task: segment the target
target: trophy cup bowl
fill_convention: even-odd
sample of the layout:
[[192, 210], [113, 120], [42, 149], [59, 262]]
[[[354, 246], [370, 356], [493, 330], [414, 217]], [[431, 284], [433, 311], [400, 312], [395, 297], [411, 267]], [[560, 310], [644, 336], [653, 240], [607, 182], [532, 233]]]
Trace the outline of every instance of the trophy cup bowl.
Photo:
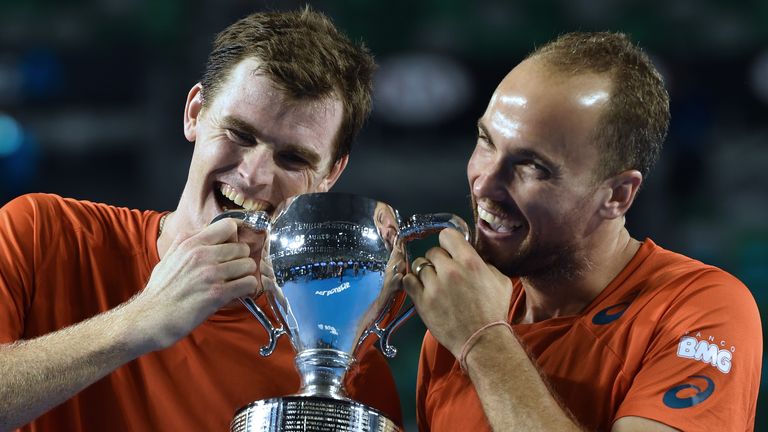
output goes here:
[[265, 293], [279, 323], [275, 326], [250, 297], [240, 299], [266, 329], [270, 340], [259, 352], [264, 356], [271, 355], [281, 334], [286, 334], [296, 352], [295, 361], [301, 380], [301, 388], [297, 394], [252, 402], [237, 411], [230, 427], [231, 432], [278, 431], [375, 431], [380, 432], [399, 431], [400, 427], [378, 410], [348, 398], [343, 386], [344, 375], [355, 362], [355, 355], [372, 333], [378, 337], [382, 353], [392, 358], [397, 350], [389, 344], [390, 335], [413, 313], [413, 306], [403, 308], [405, 294], [392, 280], [396, 273], [409, 271], [405, 245], [411, 240], [424, 237], [448, 227], [456, 228], [469, 238], [469, 229], [462, 219], [450, 213], [415, 215], [403, 222], [396, 211], [385, 203], [358, 195], [335, 193], [311, 193], [292, 197], [278, 205], [272, 217], [262, 212], [230, 211], [217, 216], [212, 222], [228, 217], [241, 219], [247, 228], [267, 234], [262, 257], [272, 274], [264, 273], [270, 283], [265, 284]]

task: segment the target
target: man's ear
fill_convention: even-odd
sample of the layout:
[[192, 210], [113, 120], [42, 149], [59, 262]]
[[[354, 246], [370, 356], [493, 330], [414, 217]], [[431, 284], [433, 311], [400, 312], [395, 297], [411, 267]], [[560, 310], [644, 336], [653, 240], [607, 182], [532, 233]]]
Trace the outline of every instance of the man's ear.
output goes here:
[[330, 170], [328, 174], [318, 187], [318, 192], [327, 192], [336, 182], [346, 167], [349, 159], [349, 155], [345, 155], [334, 163]]
[[609, 193], [605, 194], [606, 198], [602, 203], [599, 211], [601, 216], [607, 219], [613, 219], [624, 216], [631, 206], [642, 183], [643, 179], [642, 174], [636, 170], [627, 170], [605, 180], [601, 187]]
[[191, 142], [195, 142], [197, 135], [198, 118], [202, 108], [202, 85], [199, 83], [192, 87], [188, 94], [184, 111], [184, 134], [187, 140]]

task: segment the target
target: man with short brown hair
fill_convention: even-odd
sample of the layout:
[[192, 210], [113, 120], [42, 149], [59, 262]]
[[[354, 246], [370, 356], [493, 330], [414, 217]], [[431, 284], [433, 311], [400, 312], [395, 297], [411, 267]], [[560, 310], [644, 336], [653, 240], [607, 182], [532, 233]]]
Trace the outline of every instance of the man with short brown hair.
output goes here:
[[420, 430], [566, 431], [571, 430], [653, 431], [686, 430], [752, 430], [763, 354], [759, 312], [747, 288], [729, 273], [659, 247], [650, 240], [636, 241], [625, 228], [625, 216], [662, 145], [669, 118], [668, 97], [661, 78], [646, 55], [621, 33], [571, 33], [539, 49], [513, 69], [499, 84], [478, 124], [478, 139], [467, 170], [476, 222], [476, 242], [474, 247], [453, 229], [440, 232], [440, 245], [413, 262], [414, 273], [404, 276], [403, 283], [428, 329], [421, 354], [417, 393], [417, 412]]
[[340, 101], [343, 108], [341, 126], [338, 132], [336, 147], [333, 159], [337, 160], [349, 153], [355, 138], [371, 111], [372, 74], [376, 66], [368, 51], [352, 44], [325, 15], [307, 8], [291, 13], [261, 13], [248, 16], [233, 24], [216, 36], [201, 82], [203, 93], [203, 106], [215, 98], [234, 67], [246, 58], [257, 58], [261, 61], [255, 70], [269, 77], [276, 86], [294, 101], [316, 100], [332, 95]]
[[[209, 224], [222, 211], [236, 209], [271, 211], [283, 200], [299, 193], [328, 191], [346, 167], [352, 141], [370, 112], [373, 60], [365, 47], [352, 43], [323, 15], [308, 9], [294, 12], [254, 14], [236, 22], [217, 37], [202, 82], [191, 87], [184, 110], [184, 135], [194, 146], [188, 177], [175, 212], [139, 211], [42, 194], [29, 194], [13, 200], [0, 211], [0, 430], [206, 431], [226, 430], [237, 409], [252, 401], [295, 393], [300, 388], [290, 343], [283, 337], [271, 357], [262, 357], [258, 352], [268, 339], [257, 321], [235, 299], [259, 293], [260, 240], [244, 238], [233, 218]], [[378, 409], [395, 421], [401, 423], [399, 401], [391, 374], [381, 353], [370, 347], [362, 350], [358, 366], [345, 377], [351, 398]]]

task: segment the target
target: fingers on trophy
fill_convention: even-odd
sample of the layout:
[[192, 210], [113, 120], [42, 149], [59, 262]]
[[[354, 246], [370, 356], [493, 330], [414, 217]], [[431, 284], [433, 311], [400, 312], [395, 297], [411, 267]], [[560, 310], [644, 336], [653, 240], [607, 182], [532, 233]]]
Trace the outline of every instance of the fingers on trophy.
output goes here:
[[425, 258], [423, 258], [423, 259], [419, 264], [415, 266], [414, 273], [416, 274], [417, 278], [421, 279], [421, 271], [428, 267], [432, 267], [434, 269], [435, 267], [433, 263], [429, 260]]

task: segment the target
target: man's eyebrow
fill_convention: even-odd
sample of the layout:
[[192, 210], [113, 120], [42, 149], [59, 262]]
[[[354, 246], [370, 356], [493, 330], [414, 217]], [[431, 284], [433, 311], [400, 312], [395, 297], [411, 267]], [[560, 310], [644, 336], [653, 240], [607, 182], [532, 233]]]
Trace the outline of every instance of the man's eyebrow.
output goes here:
[[[316, 166], [322, 159], [320, 155], [313, 149], [293, 143], [287, 142], [276, 143], [278, 151], [282, 152], [287, 151], [295, 153], [305, 159], [311, 165]], [[258, 138], [264, 138], [257, 129], [247, 122], [235, 116], [228, 115], [223, 118], [221, 123], [223, 127], [235, 129], [239, 132]]]
[[258, 131], [251, 125], [247, 122], [237, 117], [229, 115], [224, 116], [221, 122], [224, 128], [230, 128], [235, 129], [239, 132], [258, 137], [259, 135]]

